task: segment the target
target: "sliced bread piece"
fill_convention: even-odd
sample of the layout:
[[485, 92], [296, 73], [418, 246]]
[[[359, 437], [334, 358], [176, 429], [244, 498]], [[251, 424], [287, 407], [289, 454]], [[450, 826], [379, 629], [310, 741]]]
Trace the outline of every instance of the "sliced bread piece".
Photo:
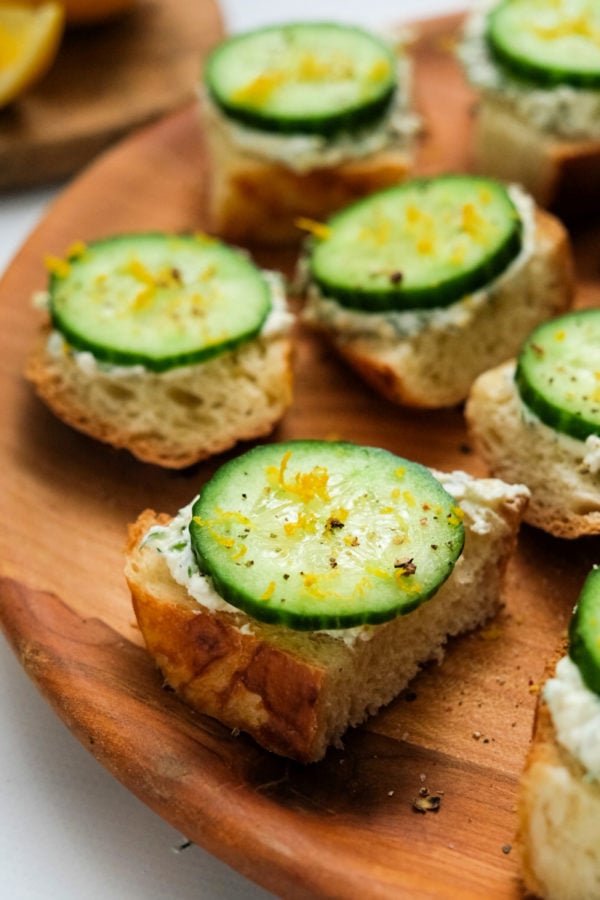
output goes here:
[[550, 711], [542, 700], [537, 711], [533, 738], [521, 783], [519, 801], [519, 844], [523, 876], [527, 890], [535, 896], [551, 900], [587, 900], [600, 895], [600, 784], [586, 777], [586, 770], [572, 754], [558, 743]]
[[226, 240], [246, 246], [282, 246], [300, 244], [305, 234], [296, 222], [304, 216], [320, 221], [357, 198], [402, 181], [407, 177], [412, 165], [412, 153], [408, 144], [392, 145], [362, 157], [342, 161], [329, 165], [317, 164], [305, 171], [297, 171], [281, 162], [270, 159], [236, 144], [218, 112], [206, 105], [206, 137], [211, 176], [208, 197], [208, 219], [212, 230]]
[[594, 31], [598, 21], [596, 9], [583, 3], [543, 2], [491, 0], [478, 0], [466, 20], [458, 52], [466, 77], [479, 96], [474, 133], [474, 158], [476, 169], [484, 174], [521, 185], [542, 205], [575, 216], [596, 209], [600, 193], [600, 61]]
[[174, 235], [158, 233], [140, 233], [113, 237], [74, 246], [65, 259], [49, 258], [49, 289], [42, 299], [48, 315], [25, 372], [40, 397], [64, 422], [96, 439], [127, 450], [143, 461], [180, 469], [245, 440], [269, 433], [292, 401], [291, 336], [292, 314], [288, 311], [281, 276], [259, 270], [245, 254], [204, 235]]
[[551, 663], [538, 703], [532, 743], [527, 758], [520, 786], [519, 803], [519, 843], [524, 880], [528, 889], [546, 900], [586, 900], [600, 896], [600, 740], [600, 653], [599, 648], [600, 568], [594, 565], [585, 580], [570, 622], [567, 653]]
[[280, 245], [300, 243], [304, 235], [295, 222], [300, 216], [321, 220], [358, 197], [403, 180], [412, 164], [414, 137], [419, 125], [411, 106], [411, 62], [402, 47], [355, 26], [331, 22], [298, 22], [265, 27], [229, 37], [214, 49], [205, 64], [201, 99], [210, 169], [208, 188], [210, 228], [225, 239], [246, 245]]
[[[516, 262], [490, 284], [446, 307], [384, 314], [367, 313], [343, 308], [339, 303], [323, 296], [318, 287], [308, 284], [308, 300], [302, 316], [308, 323], [322, 332], [339, 354], [372, 386], [391, 401], [412, 407], [437, 408], [455, 405], [465, 400], [474, 379], [485, 370], [513, 356], [535, 325], [567, 309], [572, 302], [574, 287], [573, 261], [567, 232], [556, 218], [539, 209], [529, 210], [527, 198], [520, 197], [519, 207], [525, 220], [524, 249]], [[403, 260], [399, 258], [397, 264], [401, 272]]]
[[269, 434], [292, 402], [292, 345], [289, 337], [259, 338], [203, 362], [158, 373], [135, 368], [105, 369], [96, 365], [90, 354], [84, 355], [72, 352], [59, 337], [52, 337], [49, 329], [45, 329], [28, 363], [26, 374], [38, 394], [61, 420], [87, 435], [118, 448], [126, 449], [140, 460], [169, 468], [183, 468], [228, 449], [236, 443]]
[[545, 132], [526, 119], [520, 117], [500, 98], [484, 94], [479, 101], [474, 137], [474, 154], [476, 167], [479, 172], [522, 185], [542, 207], [551, 207], [571, 215], [596, 208], [600, 194], [600, 138], [584, 140], [569, 139]]
[[[382, 624], [330, 631], [298, 631], [279, 625], [262, 623], [229, 605], [202, 604], [191, 597], [184, 584], [176, 582], [166, 560], [147, 537], [150, 529], [171, 524], [171, 517], [147, 509], [130, 528], [126, 572], [137, 620], [149, 651], [168, 684], [193, 708], [216, 718], [229, 727], [249, 733], [266, 749], [305, 763], [321, 759], [330, 744], [337, 744], [348, 727], [357, 725], [395, 697], [428, 659], [442, 660], [446, 639], [474, 628], [493, 616], [500, 606], [503, 579], [529, 493], [526, 488], [491, 479], [475, 479], [461, 472], [449, 474], [434, 473], [464, 512], [465, 547], [452, 572], [433, 598], [407, 613]], [[189, 508], [176, 518], [178, 540], [183, 540], [191, 513]]]
[[582, 441], [561, 433], [545, 424], [523, 405], [515, 383], [515, 361], [510, 361], [481, 375], [473, 385], [465, 409], [465, 415], [475, 448], [485, 461], [491, 473], [497, 477], [526, 484], [531, 492], [531, 500], [524, 515], [525, 521], [558, 537], [571, 538], [600, 533], [600, 439], [592, 436]]

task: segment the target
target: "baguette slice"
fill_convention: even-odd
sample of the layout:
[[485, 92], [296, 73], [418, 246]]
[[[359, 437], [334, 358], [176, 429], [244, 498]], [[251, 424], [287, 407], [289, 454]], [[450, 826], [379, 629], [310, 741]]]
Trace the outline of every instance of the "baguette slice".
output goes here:
[[298, 218], [305, 217], [321, 221], [360, 197], [402, 181], [406, 178], [412, 164], [412, 156], [407, 146], [391, 147], [369, 155], [334, 165], [297, 172], [282, 164], [249, 152], [234, 145], [216, 113], [207, 105], [207, 145], [211, 176], [208, 200], [208, 213], [211, 230], [227, 241], [244, 245], [271, 246], [297, 245], [305, 235], [295, 223]]
[[480, 172], [503, 180], [521, 184], [541, 206], [559, 209], [565, 213], [581, 212], [582, 206], [588, 209], [596, 209], [600, 195], [600, 140], [575, 140], [563, 139], [539, 130], [529, 122], [515, 115], [511, 109], [496, 96], [483, 94], [480, 101], [474, 139], [476, 168]]
[[537, 710], [533, 738], [521, 782], [519, 800], [519, 832], [518, 839], [524, 880], [528, 891], [547, 900], [590, 900], [600, 895], [600, 784], [586, 778], [586, 772], [577, 759], [557, 742], [551, 715], [545, 703], [541, 700]]
[[465, 408], [465, 416], [475, 448], [485, 461], [491, 473], [497, 477], [526, 484], [531, 492], [531, 499], [524, 516], [525, 521], [558, 537], [571, 539], [586, 535], [600, 534], [600, 473], [586, 458], [592, 451], [591, 444], [560, 435], [530, 414], [525, 413], [514, 380], [515, 362], [510, 361], [483, 374], [475, 381]]
[[465, 323], [428, 324], [409, 336], [387, 337], [337, 329], [308, 307], [304, 317], [328, 338], [337, 352], [375, 389], [393, 402], [419, 408], [437, 408], [455, 405], [466, 399], [473, 380], [485, 370], [513, 356], [534, 326], [567, 309], [571, 305], [574, 289], [574, 275], [569, 239], [565, 229], [556, 218], [536, 208], [534, 251], [523, 266], [499, 284], [492, 299], [469, 311], [465, 308]]
[[450, 475], [435, 474], [463, 508], [466, 540], [462, 557], [436, 596], [410, 613], [379, 626], [364, 627], [352, 642], [352, 633], [298, 632], [279, 626], [260, 623], [240, 611], [211, 611], [199, 605], [171, 576], [164, 558], [149, 545], [139, 546], [145, 534], [154, 524], [167, 524], [171, 517], [147, 509], [130, 528], [125, 570], [136, 616], [148, 649], [168, 684], [194, 709], [214, 717], [231, 728], [250, 733], [264, 748], [305, 763], [321, 759], [330, 744], [338, 744], [347, 727], [357, 725], [390, 701], [404, 688], [426, 660], [442, 660], [446, 638], [475, 628], [494, 615], [500, 604], [503, 579], [528, 497], [528, 489], [492, 479], [475, 479], [459, 471]]
[[171, 468], [183, 468], [231, 447], [237, 442], [268, 434], [292, 402], [291, 342], [288, 336], [260, 337], [204, 362], [157, 373], [133, 367], [115, 378], [98, 367], [82, 367], [73, 353], [52, 351], [47, 327], [29, 360], [26, 374], [40, 397], [67, 424], [98, 440], [129, 451], [140, 460]]

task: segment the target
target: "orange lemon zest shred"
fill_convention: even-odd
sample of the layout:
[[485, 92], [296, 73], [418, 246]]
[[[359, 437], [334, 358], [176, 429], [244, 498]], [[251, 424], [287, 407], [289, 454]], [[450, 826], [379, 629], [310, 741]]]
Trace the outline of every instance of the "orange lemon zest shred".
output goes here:
[[48, 254], [44, 258], [44, 264], [46, 268], [51, 274], [61, 278], [65, 278], [69, 275], [71, 267], [68, 261], [56, 256]]
[[321, 240], [327, 240], [331, 235], [331, 228], [325, 224], [308, 217], [298, 217], [294, 223], [300, 230], [306, 231]]

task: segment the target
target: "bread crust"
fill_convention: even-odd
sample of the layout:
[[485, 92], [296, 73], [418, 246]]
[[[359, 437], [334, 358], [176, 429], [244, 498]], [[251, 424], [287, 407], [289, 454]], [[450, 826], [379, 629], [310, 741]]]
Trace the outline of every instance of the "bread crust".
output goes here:
[[[395, 697], [428, 659], [441, 659], [447, 636], [467, 631], [486, 621], [499, 607], [502, 581], [528, 497], [526, 489], [504, 486], [487, 503], [478, 502], [466, 500], [467, 542], [455, 571], [435, 597], [416, 610], [373, 629], [370, 639], [349, 644], [325, 632], [296, 632], [284, 627], [257, 622], [240, 611], [209, 610], [200, 606], [171, 577], [163, 555], [139, 543], [153, 524], [166, 524], [170, 518], [147, 509], [130, 528], [125, 572], [138, 622], [148, 650], [168, 683], [190, 706], [221, 721], [232, 729], [246, 731], [267, 749], [305, 763], [321, 759], [330, 744], [336, 744], [349, 726], [357, 725]], [[483, 516], [476, 529], [468, 526], [470, 515]]]
[[523, 878], [528, 891], [547, 900], [589, 900], [600, 895], [600, 860], [597, 853], [600, 842], [600, 784], [586, 778], [586, 772], [577, 759], [558, 743], [550, 711], [544, 702], [540, 700], [536, 712], [533, 736], [521, 780], [518, 807], [519, 830], [517, 840], [520, 853]]
[[483, 94], [480, 101], [474, 138], [476, 169], [482, 173], [509, 182], [520, 183], [543, 207], [554, 207], [569, 211], [581, 210], [582, 205], [596, 208], [600, 194], [600, 140], [574, 140], [562, 139], [541, 131], [515, 114], [503, 99], [494, 95]]
[[300, 216], [322, 221], [335, 211], [372, 192], [399, 183], [407, 177], [412, 164], [411, 154], [406, 147], [390, 147], [368, 156], [325, 167], [317, 167], [305, 172], [297, 172], [282, 164], [244, 150], [233, 144], [219, 117], [207, 104], [206, 112], [209, 122], [206, 139], [211, 173], [208, 202], [208, 216], [211, 230], [227, 241], [248, 246], [276, 246], [297, 245], [306, 235], [295, 223]]
[[525, 513], [525, 521], [557, 537], [571, 539], [600, 533], [600, 472], [594, 472], [585, 467], [586, 446], [584, 442], [560, 437], [555, 431], [523, 413], [523, 408], [514, 383], [515, 362], [512, 360], [481, 375], [473, 385], [465, 409], [465, 416], [474, 447], [486, 463], [491, 473], [497, 477], [525, 484], [531, 489], [531, 500]]
[[40, 397], [62, 421], [89, 436], [118, 448], [124, 448], [143, 461], [169, 468], [183, 468], [229, 448], [239, 441], [252, 439], [270, 433], [292, 401], [292, 345], [287, 335], [270, 339], [258, 338], [203, 363], [158, 373], [132, 368], [132, 372], [114, 378], [96, 368], [89, 370], [80, 366], [74, 353], [65, 345], [62, 352], [54, 352], [49, 348], [50, 325], [43, 328], [28, 362], [26, 375]]
[[535, 209], [535, 248], [531, 257], [515, 276], [503, 284], [492, 299], [476, 309], [464, 325], [428, 326], [406, 337], [386, 337], [343, 332], [309, 312], [308, 322], [323, 333], [337, 352], [374, 388], [392, 402], [418, 408], [431, 409], [455, 405], [464, 401], [475, 378], [483, 371], [515, 355], [522, 342], [536, 325], [568, 309], [572, 302], [575, 288], [575, 278], [569, 237], [564, 227], [555, 217], [540, 209]]

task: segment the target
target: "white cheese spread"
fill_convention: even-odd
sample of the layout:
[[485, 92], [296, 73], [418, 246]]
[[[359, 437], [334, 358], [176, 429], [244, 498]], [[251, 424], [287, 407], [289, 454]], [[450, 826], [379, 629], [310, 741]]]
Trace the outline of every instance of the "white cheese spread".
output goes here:
[[563, 461], [570, 460], [572, 467], [585, 476], [591, 476], [595, 481], [600, 474], [600, 437], [591, 434], [583, 441], [557, 430], [546, 424], [522, 401], [517, 387], [514, 380], [514, 365], [505, 371], [508, 382], [509, 393], [516, 412], [530, 431], [529, 441], [534, 444], [538, 441], [547, 446], [551, 444], [560, 450]]
[[576, 665], [567, 655], [558, 663], [554, 677], [548, 680], [543, 689], [543, 698], [547, 704], [553, 720], [558, 742], [574, 756], [584, 767], [592, 779], [600, 780], [600, 697], [586, 686]]
[[461, 44], [458, 53], [469, 81], [475, 88], [499, 101], [512, 110], [515, 115], [538, 130], [563, 138], [576, 139], [600, 138], [600, 90], [578, 88], [568, 85], [559, 85], [549, 88], [528, 84], [511, 77], [509, 73], [495, 62], [488, 48], [485, 36], [487, 12], [497, 1], [484, 0], [467, 20]]
[[507, 502], [516, 501], [530, 493], [527, 487], [521, 484], [509, 484], [497, 478], [475, 478], [462, 471], [447, 473], [435, 471], [434, 475], [454, 498], [464, 512], [464, 524], [467, 531], [481, 536], [491, 533], [497, 525], [497, 510]]
[[[322, 324], [336, 333], [351, 336], [372, 336], [392, 342], [402, 338], [408, 338], [425, 329], [433, 329], [440, 332], [467, 328], [482, 308], [492, 303], [500, 290], [504, 291], [513, 279], [518, 278], [524, 267], [532, 257], [535, 247], [535, 213], [534, 204], [530, 196], [517, 186], [511, 186], [508, 190], [523, 223], [523, 237], [521, 251], [505, 270], [484, 288], [445, 307], [420, 310], [392, 311], [381, 313], [362, 312], [346, 308], [335, 299], [323, 296], [317, 285], [309, 283], [307, 293], [307, 302], [302, 317], [307, 321]], [[306, 266], [306, 259], [301, 265]]]

